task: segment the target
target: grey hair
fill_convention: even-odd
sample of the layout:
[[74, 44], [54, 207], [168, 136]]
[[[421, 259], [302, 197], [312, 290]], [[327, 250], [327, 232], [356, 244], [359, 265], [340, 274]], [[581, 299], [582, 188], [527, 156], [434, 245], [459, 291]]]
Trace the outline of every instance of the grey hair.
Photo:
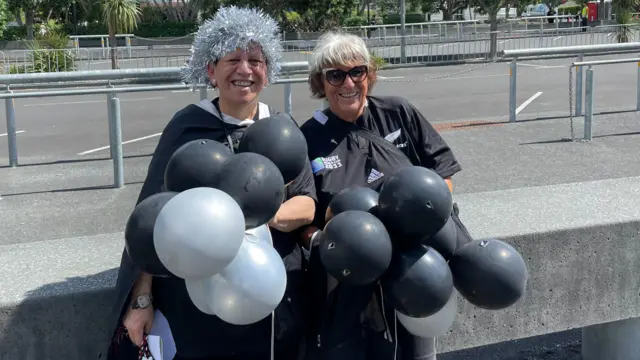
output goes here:
[[214, 17], [205, 21], [200, 27], [196, 35], [191, 48], [191, 56], [186, 66], [182, 68], [181, 73], [182, 80], [192, 88], [202, 85], [210, 85], [208, 70], [209, 63], [215, 63], [223, 57], [239, 48], [247, 49], [252, 45], [259, 44], [266, 59], [268, 85], [273, 83], [277, 80], [280, 71], [283, 48], [280, 39], [278, 23], [271, 17], [258, 9], [231, 6], [229, 7], [220, 7]]
[[323, 67], [334, 65], [343, 65], [358, 61], [368, 65], [370, 62], [370, 54], [364, 41], [358, 36], [352, 34], [332, 31], [326, 33], [319, 37], [309, 63], [309, 74], [312, 75], [322, 72]]

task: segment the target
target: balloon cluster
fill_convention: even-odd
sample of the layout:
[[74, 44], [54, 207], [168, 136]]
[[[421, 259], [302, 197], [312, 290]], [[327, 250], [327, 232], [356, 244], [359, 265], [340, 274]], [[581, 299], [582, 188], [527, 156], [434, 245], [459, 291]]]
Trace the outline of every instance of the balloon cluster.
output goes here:
[[435, 172], [423, 167], [412, 166], [401, 169], [386, 180], [378, 192], [364, 187], [350, 187], [335, 195], [330, 203], [325, 216], [327, 223], [318, 235], [320, 258], [328, 274], [340, 282], [356, 286], [369, 284], [379, 281], [386, 298], [395, 309], [399, 320], [411, 334], [423, 337], [432, 337], [444, 334], [451, 327], [457, 313], [457, 294], [478, 307], [491, 310], [504, 309], [516, 303], [524, 293], [528, 276], [527, 268], [520, 254], [505, 242], [495, 239], [458, 242], [458, 228], [452, 215], [453, 199], [447, 183]]
[[285, 197], [285, 186], [296, 178], [306, 164], [306, 142], [303, 135], [291, 118], [281, 115], [259, 120], [247, 129], [239, 144], [237, 154], [221, 143], [205, 139], [188, 142], [173, 153], [165, 169], [164, 178], [165, 191], [153, 195], [140, 202], [129, 217], [125, 232], [125, 249], [132, 261], [143, 271], [156, 276], [178, 277], [185, 280], [187, 290], [194, 305], [202, 312], [217, 316], [230, 324], [243, 325], [257, 322], [270, 315], [283, 298], [287, 280], [283, 261], [273, 246], [267, 223], [274, 217]]

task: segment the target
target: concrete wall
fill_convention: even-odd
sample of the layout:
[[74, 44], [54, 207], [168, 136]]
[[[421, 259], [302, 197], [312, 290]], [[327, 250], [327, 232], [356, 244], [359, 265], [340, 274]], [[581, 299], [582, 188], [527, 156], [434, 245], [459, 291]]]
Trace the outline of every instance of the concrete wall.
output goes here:
[[[629, 178], [455, 195], [461, 210], [461, 217], [475, 238], [497, 237], [509, 242], [521, 252], [527, 263], [530, 275], [526, 296], [513, 307], [503, 311], [487, 311], [478, 309], [461, 299], [458, 318], [449, 335], [438, 339], [439, 352], [461, 349], [634, 317], [640, 316], [640, 278], [635, 274], [640, 257], [640, 178]], [[0, 269], [3, 279], [0, 295], [0, 359], [43, 360], [54, 359], [83, 360], [104, 358], [106, 346], [106, 317], [111, 307], [116, 271], [123, 245], [122, 233], [53, 240], [45, 242], [0, 246]]]

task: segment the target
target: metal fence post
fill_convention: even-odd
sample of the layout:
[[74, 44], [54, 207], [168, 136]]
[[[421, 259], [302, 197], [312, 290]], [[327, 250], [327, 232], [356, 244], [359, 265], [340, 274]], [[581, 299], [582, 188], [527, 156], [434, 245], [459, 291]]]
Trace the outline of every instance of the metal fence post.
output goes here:
[[638, 62], [637, 65], [637, 101], [636, 110], [639, 111], [640, 111], [640, 62]]
[[510, 68], [509, 73], [510, 77], [509, 98], [509, 122], [516, 122], [516, 105], [517, 73], [517, 58], [513, 58], [510, 64]]
[[111, 108], [110, 129], [112, 129], [114, 140], [113, 152], [114, 180], [114, 186], [121, 189], [124, 185], [124, 173], [122, 143], [122, 131], [121, 127], [120, 104], [119, 98], [118, 98], [116, 93], [112, 93], [108, 101], [108, 107]]
[[[575, 83], [576, 88], [575, 101], [575, 116], [582, 116], [582, 101], [583, 89], [582, 85], [583, 79], [583, 73], [582, 66], [576, 66], [576, 85]], [[583, 61], [583, 55], [578, 55], [578, 62]]]
[[587, 141], [592, 139], [593, 109], [594, 107], [593, 100], [594, 96], [593, 81], [593, 69], [590, 65], [586, 71], [586, 88], [585, 111], [586, 113], [584, 119], [584, 137]]
[[285, 83], [284, 86], [284, 104], [285, 112], [292, 116], [292, 94], [291, 83]]
[[[107, 99], [107, 107], [108, 125], [109, 135], [110, 155], [110, 159], [115, 159], [115, 152], [114, 154], [116, 144], [115, 141], [115, 137], [112, 124], [113, 124], [113, 112], [110, 103], [114, 93], [107, 93], [106, 97]], [[113, 85], [109, 85], [108, 88], [113, 88]]]
[[[18, 166], [17, 141], [16, 131], [15, 116], [15, 102], [13, 98], [5, 98], [6, 118], [7, 135], [8, 143], [8, 147], [10, 167], [14, 168]], [[14, 91], [7, 90], [8, 93], [12, 94]]]

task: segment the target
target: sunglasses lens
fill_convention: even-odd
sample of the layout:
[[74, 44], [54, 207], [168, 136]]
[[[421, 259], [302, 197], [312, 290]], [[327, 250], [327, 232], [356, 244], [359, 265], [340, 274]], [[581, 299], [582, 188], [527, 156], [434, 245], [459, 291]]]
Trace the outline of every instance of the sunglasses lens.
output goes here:
[[347, 74], [346, 72], [339, 70], [331, 70], [326, 73], [326, 78], [329, 83], [337, 85], [342, 83], [344, 80]]
[[357, 67], [350, 70], [349, 74], [350, 76], [355, 82], [359, 82], [363, 81], [367, 74], [367, 70], [365, 66], [361, 67]]

